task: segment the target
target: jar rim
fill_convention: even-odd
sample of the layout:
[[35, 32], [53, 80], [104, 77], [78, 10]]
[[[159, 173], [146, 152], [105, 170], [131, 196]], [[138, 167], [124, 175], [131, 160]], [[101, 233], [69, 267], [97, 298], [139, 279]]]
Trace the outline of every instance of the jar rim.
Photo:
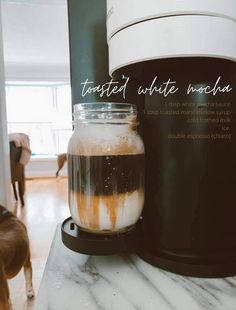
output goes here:
[[110, 102], [90, 102], [88, 103], [78, 103], [74, 105], [74, 113], [78, 113], [87, 111], [90, 112], [125, 112], [137, 114], [137, 106], [133, 104], [128, 103]]

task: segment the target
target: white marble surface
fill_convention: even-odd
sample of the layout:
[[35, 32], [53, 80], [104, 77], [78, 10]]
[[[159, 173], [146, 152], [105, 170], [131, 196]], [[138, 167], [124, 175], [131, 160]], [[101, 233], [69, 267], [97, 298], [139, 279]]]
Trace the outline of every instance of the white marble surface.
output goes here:
[[48, 260], [46, 266], [40, 289], [36, 301], [35, 310], [153, 310], [236, 310], [236, 277], [224, 279], [209, 279], [189, 278], [173, 274], [154, 267], [146, 263], [134, 255], [127, 257], [113, 256], [99, 257], [82, 255], [68, 250], [62, 243], [60, 237], [60, 227], [58, 227], [56, 233]]

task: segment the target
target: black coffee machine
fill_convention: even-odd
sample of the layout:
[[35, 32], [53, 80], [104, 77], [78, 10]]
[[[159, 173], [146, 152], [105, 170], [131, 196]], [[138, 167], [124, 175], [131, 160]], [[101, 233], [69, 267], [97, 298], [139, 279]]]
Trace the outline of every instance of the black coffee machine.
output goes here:
[[[135, 229], [125, 234], [103, 237], [81, 232], [71, 219], [65, 221], [62, 226], [62, 237], [64, 244], [73, 250], [86, 254], [105, 255], [126, 252], [135, 252], [147, 262], [167, 270], [185, 275], [204, 277], [222, 277], [236, 274], [236, 140], [236, 109], [235, 105], [236, 93], [236, 13], [235, 3], [229, 0], [229, 7], [217, 1], [213, 8], [207, 1], [202, 2], [188, 1], [187, 9], [183, 9], [184, 1], [165, 2], [161, 1], [133, 1], [107, 0], [107, 34], [109, 50], [109, 70], [111, 78], [124, 84], [129, 79], [125, 101], [136, 104], [139, 109], [142, 136], [144, 140], [146, 153], [146, 176], [145, 205], [143, 215]], [[87, 76], [97, 84], [109, 81], [107, 64], [108, 56], [106, 52], [101, 54], [99, 64], [103, 56], [103, 67], [98, 67], [99, 73], [88, 63], [88, 70], [81, 74], [86, 58], [84, 54], [80, 60], [76, 57], [76, 51], [81, 50], [79, 42], [75, 42], [77, 38], [83, 39], [82, 33], [76, 36], [76, 1], [69, 1], [71, 52], [72, 89], [74, 103], [86, 101], [100, 101], [99, 98], [81, 98], [81, 83]], [[104, 47], [105, 26], [100, 14], [84, 24], [89, 29], [86, 48], [90, 47], [91, 40]], [[78, 13], [82, 21], [89, 4], [81, 1]], [[93, 60], [99, 57], [97, 51], [93, 53]], [[105, 6], [101, 4], [100, 13], [104, 12]], [[101, 27], [93, 27], [97, 22]], [[93, 35], [99, 29], [98, 36]], [[115, 102], [121, 98], [112, 98]]]

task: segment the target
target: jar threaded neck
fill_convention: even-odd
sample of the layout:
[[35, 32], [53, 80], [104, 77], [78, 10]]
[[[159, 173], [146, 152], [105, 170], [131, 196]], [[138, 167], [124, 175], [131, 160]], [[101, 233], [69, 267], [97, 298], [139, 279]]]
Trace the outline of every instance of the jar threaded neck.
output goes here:
[[134, 105], [126, 103], [122, 103], [100, 102], [95, 103], [82, 103], [74, 105], [74, 124], [76, 125], [80, 123], [101, 123], [122, 124], [137, 124], [137, 107]]

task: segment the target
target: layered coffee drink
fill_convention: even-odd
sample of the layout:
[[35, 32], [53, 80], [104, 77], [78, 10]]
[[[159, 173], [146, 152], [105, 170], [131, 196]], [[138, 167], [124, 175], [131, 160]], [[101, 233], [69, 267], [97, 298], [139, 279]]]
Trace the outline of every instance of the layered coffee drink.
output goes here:
[[132, 122], [124, 123], [124, 121], [111, 123], [105, 121], [99, 123], [89, 122], [87, 123], [83, 122], [79, 123], [70, 141], [68, 151], [69, 193], [69, 201], [72, 217], [76, 224], [85, 230], [98, 233], [113, 233], [122, 231], [130, 228], [136, 223], [140, 216], [143, 208], [144, 200], [144, 148], [142, 140], [136, 131]]

